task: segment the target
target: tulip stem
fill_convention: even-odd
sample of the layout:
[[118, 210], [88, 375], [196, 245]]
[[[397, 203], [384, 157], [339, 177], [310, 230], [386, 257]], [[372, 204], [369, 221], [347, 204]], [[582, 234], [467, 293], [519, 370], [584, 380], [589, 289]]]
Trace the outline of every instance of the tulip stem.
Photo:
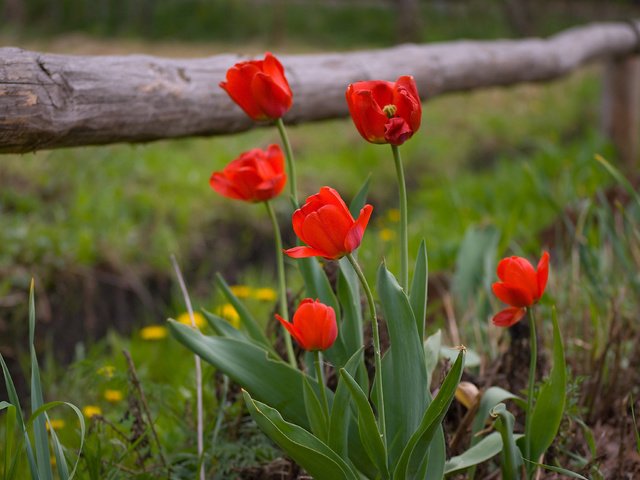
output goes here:
[[[538, 460], [530, 457], [531, 453], [531, 422], [534, 404], [534, 393], [537, 359], [537, 340], [536, 325], [532, 307], [528, 307], [528, 312], [530, 331], [530, 360], [528, 384], [527, 403], [527, 409], [525, 423], [525, 456], [529, 461], [533, 462]], [[535, 465], [532, 470], [531, 464], [527, 467], [528, 473], [528, 478], [531, 478], [535, 469]]]
[[387, 444], [384, 401], [382, 383], [382, 375], [381, 356], [379, 332], [375, 304], [373, 295], [363, 272], [352, 253], [348, 253], [346, 256], [357, 275], [366, 295], [368, 303], [371, 321], [374, 347], [374, 357], [376, 373], [375, 387], [378, 400], [378, 425], [384, 443]]
[[284, 148], [287, 163], [287, 167], [289, 178], [288, 178], [290, 190], [290, 196], [295, 210], [299, 206], [297, 194], [297, 182], [296, 178], [295, 165], [292, 148], [282, 119], [281, 117], [276, 120], [276, 125], [280, 134]]
[[325, 384], [322, 366], [323, 361], [321, 352], [318, 350], [314, 351], [314, 355], [316, 374], [316, 378], [319, 385], [320, 390], [323, 404], [324, 411], [327, 419], [329, 419], [329, 409], [328, 402], [325, 389]]
[[393, 155], [396, 169], [399, 193], [400, 221], [400, 253], [401, 257], [400, 274], [400, 284], [405, 291], [407, 291], [409, 282], [408, 277], [409, 264], [408, 259], [408, 214], [406, 184], [402, 162], [398, 146], [391, 145]]
[[[279, 307], [282, 317], [289, 322], [288, 305], [286, 291], [284, 260], [280, 230], [273, 207], [269, 201], [264, 201], [265, 205], [273, 226], [275, 241], [278, 280], [279, 288]], [[288, 359], [292, 367], [297, 369], [297, 363], [290, 334], [283, 326], [284, 338]]]

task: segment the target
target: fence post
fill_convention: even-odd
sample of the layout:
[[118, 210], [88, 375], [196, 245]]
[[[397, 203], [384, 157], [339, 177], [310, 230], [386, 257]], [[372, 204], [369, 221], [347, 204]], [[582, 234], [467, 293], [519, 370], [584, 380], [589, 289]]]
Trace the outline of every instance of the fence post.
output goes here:
[[612, 140], [624, 168], [628, 173], [635, 172], [640, 164], [638, 160], [640, 139], [640, 55], [609, 59], [605, 65], [603, 92], [603, 132]]

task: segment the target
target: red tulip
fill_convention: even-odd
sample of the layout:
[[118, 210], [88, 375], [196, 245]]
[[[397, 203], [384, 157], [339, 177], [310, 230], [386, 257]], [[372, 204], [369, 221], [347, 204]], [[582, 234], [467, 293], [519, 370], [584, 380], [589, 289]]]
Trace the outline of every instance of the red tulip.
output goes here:
[[248, 116], [255, 120], [277, 119], [281, 117], [290, 109], [292, 102], [292, 93], [284, 73], [284, 69], [276, 57], [267, 51], [264, 60], [254, 60], [237, 63], [226, 72], [226, 82], [220, 82], [219, 86], [225, 90], [228, 94], [245, 112]]
[[526, 312], [526, 308], [530, 307], [539, 301], [543, 294], [547, 284], [549, 268], [549, 253], [544, 251], [536, 269], [532, 265], [529, 261], [524, 258], [514, 256], [503, 259], [498, 263], [497, 274], [501, 281], [493, 284], [492, 288], [495, 295], [510, 307], [503, 310], [494, 316], [493, 323], [498, 326], [509, 327], [518, 322]]
[[318, 300], [308, 298], [301, 301], [298, 308], [293, 317], [293, 322], [291, 323], [283, 319], [279, 314], [274, 315], [302, 348], [308, 351], [325, 350], [331, 347], [335, 341], [338, 333], [335, 312], [333, 308], [322, 303]]
[[255, 149], [242, 153], [239, 157], [228, 164], [222, 171], [213, 173], [210, 179], [210, 185], [217, 193], [230, 198], [253, 202], [265, 201], [275, 197], [282, 191], [286, 182], [286, 175], [284, 169], [284, 156], [279, 146], [274, 144], [269, 146], [267, 150]]
[[292, 219], [293, 227], [296, 234], [307, 246], [295, 247], [284, 251], [287, 255], [296, 258], [319, 256], [329, 259], [337, 259], [355, 250], [360, 244], [373, 209], [371, 205], [365, 205], [360, 212], [359, 218], [355, 221], [349, 210], [337, 191], [327, 186], [320, 188], [319, 193], [308, 197], [305, 204], [294, 212]]
[[394, 145], [400, 145], [410, 138], [420, 127], [421, 119], [421, 104], [414, 78], [410, 76], [400, 76], [396, 82], [378, 81], [364, 81], [348, 85], [346, 97], [350, 113], [354, 123], [359, 132], [367, 141], [380, 144], [387, 143]]

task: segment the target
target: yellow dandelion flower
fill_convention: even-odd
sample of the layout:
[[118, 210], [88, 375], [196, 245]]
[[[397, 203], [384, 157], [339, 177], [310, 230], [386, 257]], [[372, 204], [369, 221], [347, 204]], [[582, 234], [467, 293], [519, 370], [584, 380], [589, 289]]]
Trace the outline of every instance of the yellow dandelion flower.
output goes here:
[[273, 301], [277, 298], [277, 293], [274, 289], [266, 287], [268, 288], [259, 288], [255, 290], [254, 294], [254, 298], [261, 301]]
[[85, 417], [90, 418], [94, 417], [95, 416], [102, 415], [102, 411], [100, 407], [92, 405], [88, 405], [84, 407], [83, 407], [82, 411]]
[[[204, 316], [198, 312], [194, 312], [193, 315], [195, 324], [198, 329], [201, 329], [206, 323]], [[177, 321], [184, 324], [191, 326], [192, 325], [191, 318], [188, 312], [184, 312], [178, 316]]]
[[50, 463], [52, 467], [55, 467], [57, 464], [56, 459], [54, 455], [51, 455], [50, 458]]
[[164, 339], [168, 334], [166, 326], [156, 325], [152, 325], [142, 328], [140, 331], [140, 336], [143, 340], [147, 340], [152, 341]]
[[106, 389], [103, 395], [104, 397], [108, 402], [115, 403], [119, 402], [123, 399], [123, 395], [122, 391], [113, 389]]
[[399, 222], [400, 218], [400, 213], [399, 209], [389, 209], [387, 212], [387, 217], [388, 221], [396, 223]]
[[240, 318], [238, 313], [235, 308], [230, 304], [228, 303], [221, 306], [218, 311], [220, 316], [229, 322], [234, 328], [238, 329], [240, 325]]
[[115, 367], [112, 365], [107, 365], [100, 367], [97, 371], [98, 374], [110, 379], [111, 378], [113, 377], [115, 371]]
[[391, 241], [395, 238], [396, 232], [391, 229], [385, 228], [381, 230], [380, 230], [378, 234], [380, 239], [385, 242], [387, 242]]
[[230, 287], [231, 292], [237, 297], [240, 298], [247, 298], [251, 296], [251, 289], [249, 286], [243, 285], [235, 285]]
[[66, 424], [64, 420], [60, 419], [50, 419], [46, 424], [46, 428], [48, 432], [52, 427], [55, 430], [60, 430], [65, 427]]

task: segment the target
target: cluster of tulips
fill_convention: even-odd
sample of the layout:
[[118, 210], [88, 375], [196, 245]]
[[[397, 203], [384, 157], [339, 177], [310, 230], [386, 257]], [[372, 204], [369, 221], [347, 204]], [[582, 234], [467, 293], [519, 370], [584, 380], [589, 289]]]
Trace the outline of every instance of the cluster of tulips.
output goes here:
[[[367, 184], [348, 206], [337, 191], [327, 185], [299, 204], [293, 155], [282, 118], [293, 104], [293, 95], [282, 64], [269, 52], [263, 60], [242, 61], [231, 67], [220, 87], [256, 122], [276, 122], [285, 152], [276, 144], [247, 151], [210, 177], [210, 186], [222, 196], [253, 203], [264, 203], [273, 224], [278, 273], [279, 297], [277, 320], [282, 325], [288, 359], [280, 356], [250, 311], [238, 299], [220, 275], [216, 283], [240, 315], [242, 328], [236, 330], [215, 313], [203, 312], [216, 335], [206, 336], [196, 329], [170, 320], [171, 334], [190, 349], [241, 385], [249, 413], [266, 434], [316, 479], [437, 479], [456, 472], [473, 471], [476, 465], [498, 456], [503, 478], [532, 477], [540, 467], [564, 471], [561, 467], [544, 465], [544, 453], [555, 438], [563, 415], [566, 380], [562, 341], [554, 314], [554, 364], [548, 379], [535, 389], [537, 350], [533, 306], [542, 298], [547, 282], [550, 256], [544, 251], [536, 269], [523, 257], [508, 257], [499, 262], [493, 293], [509, 306], [494, 316], [492, 322], [497, 326], [510, 327], [528, 314], [531, 331], [531, 361], [526, 398], [492, 387], [473, 400], [479, 405], [468, 451], [447, 460], [443, 420], [458, 388], [463, 371], [466, 349], [462, 345], [435, 397], [430, 392], [433, 367], [425, 358], [439, 354], [425, 334], [428, 259], [424, 240], [416, 254], [412, 279], [409, 274], [407, 193], [399, 147], [420, 128], [422, 108], [416, 85], [412, 76], [401, 76], [394, 82], [377, 80], [357, 82], [346, 87], [346, 99], [353, 122], [363, 138], [374, 144], [390, 144], [397, 172], [400, 216], [400, 271], [397, 278], [382, 263], [377, 274], [377, 300], [356, 258], [374, 207], [366, 203]], [[285, 250], [271, 201], [280, 195], [288, 184], [293, 213], [291, 223], [300, 243]], [[291, 316], [288, 308], [284, 254], [294, 259], [305, 284], [307, 296]], [[365, 345], [361, 291], [367, 299], [366, 311], [371, 326], [375, 372], [371, 381], [363, 362]], [[513, 398], [525, 412], [526, 424], [523, 432], [515, 432], [514, 418], [502, 402]], [[391, 342], [383, 357], [381, 350], [377, 310], [381, 306]], [[337, 262], [338, 282], [330, 282], [321, 264], [328, 261]], [[325, 376], [327, 364], [334, 366], [338, 381], [335, 391], [326, 386]], [[307, 352], [298, 363], [291, 338]]]

